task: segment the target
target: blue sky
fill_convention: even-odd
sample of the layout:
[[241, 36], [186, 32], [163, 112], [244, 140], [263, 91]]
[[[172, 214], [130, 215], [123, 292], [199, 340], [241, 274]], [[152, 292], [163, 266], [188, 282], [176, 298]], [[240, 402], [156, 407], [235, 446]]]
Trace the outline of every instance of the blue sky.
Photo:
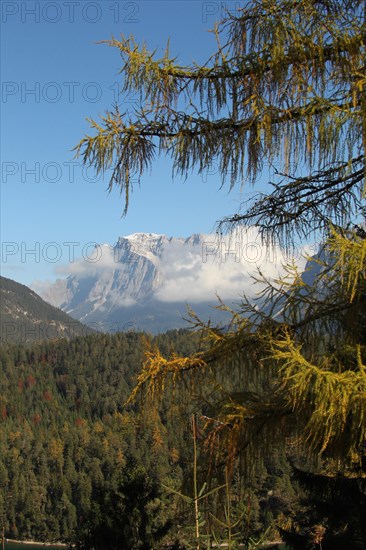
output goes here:
[[[165, 233], [169, 236], [188, 236], [194, 233], [211, 233], [218, 219], [237, 210], [242, 199], [254, 191], [248, 187], [241, 196], [239, 188], [228, 194], [228, 187], [221, 188], [218, 174], [209, 173], [204, 177], [193, 174], [184, 182], [178, 179], [172, 180], [170, 162], [163, 158], [154, 164], [152, 172], [145, 175], [132, 194], [127, 217], [121, 217], [124, 203], [117, 190], [107, 194], [108, 177], [94, 181], [93, 173], [82, 170], [80, 161], [73, 159], [72, 149], [88, 129], [86, 117], [96, 118], [112, 105], [121, 80], [119, 73], [121, 61], [116, 49], [95, 43], [116, 36], [133, 34], [138, 42], [145, 40], [149, 47], [162, 53], [170, 36], [171, 52], [179, 56], [180, 63], [202, 62], [211, 54], [215, 46], [214, 37], [208, 32], [222, 16], [220, 2], [174, 1], [125, 2], [116, 0], [94, 1], [3, 1], [1, 5], [2, 126], [1, 145], [1, 208], [2, 274], [28, 285], [35, 280], [55, 280], [55, 269], [68, 261], [72, 249], [74, 256], [80, 256], [90, 243], [115, 243], [119, 236], [139, 232]], [[133, 105], [134, 97], [119, 98]], [[227, 2], [227, 7], [234, 8], [239, 3]]]

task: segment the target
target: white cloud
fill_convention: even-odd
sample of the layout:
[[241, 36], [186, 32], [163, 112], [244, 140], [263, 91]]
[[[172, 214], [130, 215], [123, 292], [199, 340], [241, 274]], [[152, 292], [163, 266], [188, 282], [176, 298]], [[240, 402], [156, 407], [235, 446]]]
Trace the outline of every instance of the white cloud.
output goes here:
[[67, 264], [58, 266], [55, 269], [55, 274], [59, 276], [77, 275], [79, 278], [97, 276], [104, 272], [118, 269], [121, 267], [116, 260], [114, 254], [113, 247], [106, 245], [97, 246], [92, 250], [86, 250], [84, 255]]
[[[159, 300], [169, 302], [180, 300], [190, 302], [216, 302], [216, 294], [224, 300], [234, 300], [245, 294], [252, 297], [260, 290], [257, 284], [254, 287], [251, 275], [256, 274], [258, 266], [268, 278], [277, 278], [283, 270], [281, 265], [287, 261], [280, 248], [268, 249], [261, 245], [257, 230], [251, 229], [220, 238], [214, 235], [207, 235], [200, 246], [189, 247], [180, 243], [176, 243], [165, 250], [161, 267], [164, 282], [161, 288], [156, 291], [155, 296]], [[300, 256], [300, 246], [296, 253], [296, 263], [302, 268], [305, 262]]]

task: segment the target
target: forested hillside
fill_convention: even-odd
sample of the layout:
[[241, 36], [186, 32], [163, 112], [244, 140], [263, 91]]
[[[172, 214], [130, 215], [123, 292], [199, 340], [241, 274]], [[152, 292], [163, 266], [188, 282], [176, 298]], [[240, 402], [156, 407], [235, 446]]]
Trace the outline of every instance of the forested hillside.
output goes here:
[[[179, 537], [181, 544], [193, 534], [193, 508], [181, 498], [172, 494], [166, 486], [192, 496], [193, 486], [193, 442], [188, 423], [180, 420], [182, 406], [187, 414], [197, 412], [197, 426], [204, 426], [204, 410], [195, 412], [188, 396], [181, 395], [180, 408], [176, 398], [166, 401], [158, 414], [141, 415], [133, 408], [123, 407], [139, 371], [146, 344], [146, 335], [139, 333], [122, 333], [114, 335], [94, 335], [51, 343], [43, 342], [26, 347], [22, 345], [2, 345], [0, 351], [0, 522], [4, 524], [7, 538], [76, 542], [82, 549], [99, 540], [101, 548], [121, 548], [155, 548], [161, 538], [165, 545]], [[245, 534], [258, 534], [285, 505], [281, 495], [287, 493], [287, 501], [291, 493], [281, 450], [274, 449], [271, 459], [265, 463], [260, 460], [249, 478], [236, 479], [233, 493], [241, 497], [239, 513], [244, 516], [239, 530]], [[199, 335], [184, 331], [172, 331], [153, 339], [163, 354], [190, 354], [199, 347]], [[225, 492], [221, 490], [206, 501], [202, 511], [206, 519], [210, 520], [209, 511], [222, 514]], [[200, 458], [199, 484], [209, 480], [209, 453]], [[212, 470], [210, 477], [212, 486], [223, 482]]]
[[0, 276], [0, 342], [33, 342], [43, 340], [49, 340], [61, 337], [70, 338], [80, 335], [90, 334], [96, 332], [74, 319], [59, 309], [50, 305], [28, 287], [10, 279]]

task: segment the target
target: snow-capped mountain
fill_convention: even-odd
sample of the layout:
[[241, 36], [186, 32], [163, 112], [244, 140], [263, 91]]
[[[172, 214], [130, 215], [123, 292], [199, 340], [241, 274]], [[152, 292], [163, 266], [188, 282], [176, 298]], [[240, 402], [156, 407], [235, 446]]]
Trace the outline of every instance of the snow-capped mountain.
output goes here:
[[34, 287], [43, 299], [84, 323], [97, 329], [110, 331], [127, 330], [147, 330], [153, 333], [189, 325], [181, 317], [187, 317], [187, 303], [205, 320], [220, 321], [227, 320], [227, 315], [216, 309], [218, 295], [226, 301], [240, 301], [240, 295], [252, 291], [252, 283], [248, 272], [253, 272], [257, 264], [266, 265], [267, 273], [275, 271], [278, 260], [271, 262], [265, 254], [258, 258], [258, 246], [253, 235], [225, 241], [218, 241], [214, 236], [197, 234], [184, 238], [176, 238], [150, 233], [137, 233], [124, 237], [120, 237], [114, 246], [106, 245], [96, 246], [92, 257], [84, 258], [69, 264], [69, 276], [43, 288]]

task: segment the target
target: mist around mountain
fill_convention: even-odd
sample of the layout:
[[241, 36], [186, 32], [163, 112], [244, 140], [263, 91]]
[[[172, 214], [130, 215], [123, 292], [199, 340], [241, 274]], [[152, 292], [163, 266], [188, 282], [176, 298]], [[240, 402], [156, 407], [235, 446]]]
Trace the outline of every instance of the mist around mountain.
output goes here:
[[106, 244], [96, 247], [92, 258], [78, 260], [68, 265], [69, 275], [49, 285], [40, 282], [33, 286], [45, 300], [87, 325], [101, 331], [112, 332], [135, 330], [157, 333], [189, 326], [186, 319], [189, 306], [202, 320], [217, 323], [227, 323], [230, 315], [218, 309], [218, 296], [227, 304], [235, 307], [244, 293], [254, 298], [259, 289], [253, 283], [251, 276], [259, 265], [268, 276], [277, 276], [283, 255], [280, 251], [275, 251], [270, 258], [260, 243], [257, 233], [253, 231], [221, 240], [210, 235], [195, 234], [187, 238], [176, 238], [150, 233], [137, 233], [124, 237], [120, 237], [114, 247]]
[[93, 331], [68, 315], [58, 308], [53, 306], [46, 302], [30, 288], [15, 281], [1, 276], [0, 281], [0, 343], [20, 342], [26, 343], [44, 340], [51, 340], [59, 338], [71, 338], [75, 336], [80, 336], [92, 333]]

